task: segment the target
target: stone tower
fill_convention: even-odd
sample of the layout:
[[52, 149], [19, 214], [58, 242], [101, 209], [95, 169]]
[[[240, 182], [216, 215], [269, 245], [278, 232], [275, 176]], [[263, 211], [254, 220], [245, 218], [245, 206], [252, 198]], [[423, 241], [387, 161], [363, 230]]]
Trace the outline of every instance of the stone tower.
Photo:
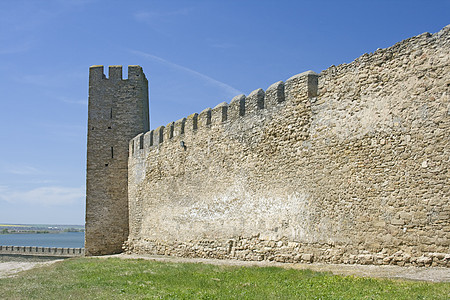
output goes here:
[[128, 79], [122, 79], [122, 66], [109, 66], [109, 79], [104, 75], [103, 66], [91, 66], [89, 76], [89, 99], [88, 122], [87, 159], [86, 206], [86, 223], [85, 246], [86, 255], [98, 255], [118, 253], [122, 251], [122, 244], [127, 239], [129, 226], [128, 219], [128, 159], [129, 141], [138, 134], [149, 130], [148, 86], [148, 82], [140, 66], [128, 66]]

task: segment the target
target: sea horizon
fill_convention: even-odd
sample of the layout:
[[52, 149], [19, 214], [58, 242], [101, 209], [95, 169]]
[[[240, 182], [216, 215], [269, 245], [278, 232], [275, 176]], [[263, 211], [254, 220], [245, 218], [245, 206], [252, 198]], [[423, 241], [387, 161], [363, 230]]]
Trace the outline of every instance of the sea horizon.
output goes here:
[[28, 246], [47, 247], [70, 248], [84, 248], [84, 232], [60, 232], [56, 233], [18, 233], [0, 234], [0, 246]]

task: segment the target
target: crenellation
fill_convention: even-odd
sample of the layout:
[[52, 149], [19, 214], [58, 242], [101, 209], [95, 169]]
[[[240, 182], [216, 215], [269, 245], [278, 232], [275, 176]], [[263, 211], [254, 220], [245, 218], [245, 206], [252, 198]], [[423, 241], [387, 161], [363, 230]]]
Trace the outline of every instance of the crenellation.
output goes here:
[[159, 145], [163, 143], [164, 139], [164, 132], [165, 126], [159, 126], [159, 127], [155, 129], [154, 134], [154, 145]]
[[211, 112], [211, 123], [214, 124], [220, 124], [226, 121], [227, 121], [227, 116], [228, 104], [225, 102], [221, 102], [223, 103], [220, 103], [213, 108]]
[[284, 82], [283, 81], [279, 81], [269, 86], [266, 91], [265, 94], [264, 102], [265, 108], [271, 108], [277, 106], [277, 105], [285, 100]]
[[[99, 81], [103, 79], [110, 80], [115, 82], [120, 81], [126, 81], [123, 78], [123, 66], [119, 65], [113, 65], [108, 67], [108, 76], [105, 75], [104, 70], [104, 65], [94, 65], [90, 67], [90, 80]], [[147, 80], [143, 71], [142, 67], [130, 65], [128, 68], [128, 80], [135, 81], [145, 81]]]
[[112, 81], [121, 81], [122, 79], [122, 66], [118, 65], [114, 66], [109, 66], [109, 70], [108, 79]]
[[129, 155], [131, 158], [134, 154], [134, 148], [135, 138], [134, 138], [130, 140], [128, 149], [129, 153]]
[[285, 85], [285, 97], [286, 101], [296, 104], [304, 103], [306, 99], [317, 96], [318, 82], [318, 74], [312, 71], [307, 71], [302, 73], [295, 75], [286, 80]]
[[185, 128], [186, 118], [183, 118], [176, 121], [175, 120], [174, 127], [174, 136], [179, 136], [184, 134], [185, 132]]
[[227, 110], [228, 117], [227, 117], [230, 122], [235, 122], [233, 121], [237, 120], [245, 115], [245, 106], [246, 98], [244, 94], [242, 94], [235, 96], [231, 101]]
[[154, 130], [153, 130], [146, 132], [144, 135], [144, 149], [147, 149], [153, 146], [154, 142], [153, 140]]
[[89, 68], [89, 80], [90, 82], [95, 81], [101, 81], [102, 79], [106, 79], [106, 77], [104, 73], [104, 66], [102, 65], [94, 65]]
[[318, 96], [318, 81], [319, 75], [316, 73], [312, 71], [310, 71], [310, 72], [308, 75], [308, 81], [307, 86], [308, 88], [307, 93], [307, 97], [310, 99]]
[[252, 91], [247, 97], [245, 103], [245, 114], [250, 114], [262, 109], [264, 109], [264, 101], [265, 93], [263, 89], [259, 88], [259, 89]]
[[140, 150], [144, 149], [144, 135], [143, 133], [139, 135], [139, 148]]
[[198, 127], [201, 128], [208, 127], [211, 123], [211, 112], [212, 112], [211, 108], [205, 108], [198, 116]]
[[[310, 263], [314, 262], [333, 263], [450, 267], [448, 210], [444, 209], [450, 200], [449, 183], [445, 175], [450, 147], [448, 133], [450, 126], [448, 83], [450, 48], [450, 26], [433, 35], [422, 35], [360, 57], [353, 62], [331, 67], [318, 74], [308, 71], [270, 85], [265, 92], [259, 88], [248, 96], [238, 94], [229, 105], [225, 102], [144, 134], [144, 152], [141, 148], [142, 134], [128, 138], [138, 154], [128, 161], [128, 206], [120, 209], [129, 210], [129, 230], [123, 246], [126, 252], [192, 257]], [[105, 123], [98, 122], [91, 136], [101, 141]], [[99, 147], [96, 153], [100, 158], [110, 145], [109, 140], [103, 140], [104, 147]], [[97, 222], [110, 217], [103, 214], [99, 205]], [[99, 173], [93, 178], [114, 177], [114, 173]], [[126, 122], [134, 120], [141, 112], [136, 108], [136, 115], [130, 116]], [[149, 137], [154, 137], [155, 145], [164, 144], [154, 148]], [[98, 108], [90, 105], [90, 114]], [[125, 124], [113, 124], [115, 130]], [[113, 225], [115, 232], [121, 227]], [[170, 138], [171, 125], [174, 133]]]
[[133, 147], [132, 152], [132, 156], [138, 156], [141, 152], [140, 153], [141, 147], [140, 149], [141, 141], [141, 136], [143, 136], [143, 134], [140, 134], [133, 138], [133, 142], [132, 147]]
[[132, 65], [128, 66], [128, 80], [133, 81], [147, 81], [146, 77], [141, 66], [135, 65]]
[[174, 134], [174, 122], [171, 122], [167, 124], [164, 129], [164, 140], [167, 141], [171, 140], [173, 138]]
[[185, 132], [183, 132], [187, 135], [191, 135], [194, 131], [196, 131], [198, 127], [198, 113], [193, 113], [186, 118], [185, 125]]

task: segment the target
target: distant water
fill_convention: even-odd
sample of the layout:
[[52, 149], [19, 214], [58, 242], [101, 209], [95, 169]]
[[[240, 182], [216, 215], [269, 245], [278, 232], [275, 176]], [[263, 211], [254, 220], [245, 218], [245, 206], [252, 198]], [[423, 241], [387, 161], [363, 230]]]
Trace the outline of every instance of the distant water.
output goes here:
[[49, 247], [72, 248], [84, 248], [84, 232], [64, 232], [60, 233], [38, 234], [0, 234], [0, 245], [7, 246], [30, 246]]

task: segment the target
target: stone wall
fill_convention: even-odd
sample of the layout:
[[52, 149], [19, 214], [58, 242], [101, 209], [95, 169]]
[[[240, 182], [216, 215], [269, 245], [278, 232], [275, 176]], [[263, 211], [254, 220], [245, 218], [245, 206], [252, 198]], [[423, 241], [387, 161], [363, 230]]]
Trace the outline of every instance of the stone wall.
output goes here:
[[109, 66], [109, 78], [104, 75], [103, 66], [92, 66], [90, 70], [89, 83], [89, 101], [87, 157], [86, 209], [85, 240], [86, 255], [96, 255], [117, 253], [122, 251], [122, 245], [128, 236], [128, 201], [127, 197], [128, 189], [127, 169], [129, 140], [136, 135], [149, 129], [148, 96], [148, 82], [140, 66], [128, 66], [128, 79], [122, 79], [122, 66]]
[[15, 255], [46, 256], [69, 257], [84, 256], [84, 248], [65, 248], [47, 247], [25, 246], [0, 246], [0, 255]]
[[331, 67], [318, 75], [313, 72], [306, 72], [272, 85], [265, 91], [259, 89], [247, 96], [237, 95], [229, 104], [225, 103], [137, 136], [130, 141], [130, 156], [128, 161], [129, 237], [124, 246], [127, 252], [173, 255], [177, 256], [227, 258], [246, 260], [272, 260], [286, 262], [314, 262], [450, 266], [449, 218], [450, 176], [448, 171], [450, 147], [450, 104], [449, 100], [450, 60], [449, 26], [434, 35], [426, 33], [401, 42], [392, 47], [361, 56], [352, 63]]

